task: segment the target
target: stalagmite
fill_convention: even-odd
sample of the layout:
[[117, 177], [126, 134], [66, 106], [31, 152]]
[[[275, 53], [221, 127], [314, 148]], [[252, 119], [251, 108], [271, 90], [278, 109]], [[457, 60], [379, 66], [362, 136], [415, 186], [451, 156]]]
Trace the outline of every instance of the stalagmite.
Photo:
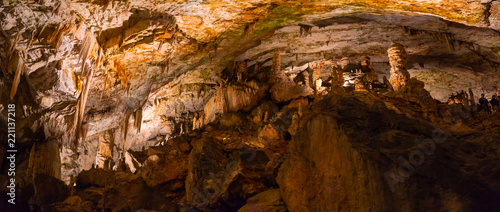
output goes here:
[[22, 36], [22, 32], [18, 32], [18, 33], [14, 41], [12, 42], [10, 47], [11, 47], [8, 53], [8, 56], [9, 60], [10, 60], [16, 49], [16, 47], [19, 41], [21, 40]]
[[310, 86], [310, 79], [311, 77], [308, 71], [304, 71], [303, 73], [302, 71], [304, 78], [304, 85], [309, 86]]
[[313, 84], [312, 83], [311, 87], [316, 90], [314, 91], [319, 91], [322, 83], [322, 80], [320, 78], [320, 69], [316, 67], [317, 68], [314, 68], [312, 72], [310, 77], [312, 78], [311, 81]]
[[196, 113], [195, 113], [193, 117], [192, 126], [192, 130], [198, 129], [197, 128], [197, 121], [199, 117], [197, 116], [200, 114]]
[[272, 69], [273, 73], [277, 73], [281, 71], [281, 60], [280, 51], [276, 51], [274, 54], [272, 62]]
[[390, 69], [391, 76], [389, 80], [395, 92], [396, 91], [401, 90], [407, 86], [409, 86], [410, 76], [406, 68], [406, 52], [403, 45], [395, 43], [388, 49], [389, 60], [391, 67], [391, 71]]
[[342, 91], [342, 87], [344, 86], [344, 80], [343, 73], [342, 69], [335, 64], [332, 64], [331, 71], [332, 77], [331, 90], [331, 94], [334, 94]]

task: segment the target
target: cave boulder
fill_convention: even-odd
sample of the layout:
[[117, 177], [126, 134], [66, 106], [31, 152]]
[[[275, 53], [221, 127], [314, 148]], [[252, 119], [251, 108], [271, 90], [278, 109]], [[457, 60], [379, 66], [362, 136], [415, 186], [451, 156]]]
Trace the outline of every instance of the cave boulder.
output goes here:
[[306, 85], [299, 85], [285, 75], [282, 71], [278, 71], [274, 77], [273, 84], [270, 90], [271, 97], [274, 102], [278, 102], [280, 103], [295, 99], [302, 97], [310, 96], [310, 95], [314, 94], [314, 90], [310, 87]]
[[177, 207], [175, 203], [172, 202], [159, 192], [148, 186], [146, 182], [139, 176], [133, 174], [121, 172], [117, 172], [107, 183], [102, 198], [99, 203], [104, 210], [119, 211], [155, 210], [160, 211], [176, 211]]
[[42, 174], [38, 174], [34, 176], [33, 183], [35, 194], [36, 204], [40, 206], [46, 206], [55, 203], [64, 201], [70, 194], [69, 189], [64, 183], [64, 182], [51, 176]]

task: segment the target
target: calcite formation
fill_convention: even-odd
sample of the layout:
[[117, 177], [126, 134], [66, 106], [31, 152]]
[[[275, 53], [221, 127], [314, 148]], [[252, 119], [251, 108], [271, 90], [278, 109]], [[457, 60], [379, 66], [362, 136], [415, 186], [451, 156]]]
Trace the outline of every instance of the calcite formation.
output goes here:
[[345, 83], [342, 69], [339, 68], [336, 64], [332, 64], [331, 71], [332, 78], [331, 85], [331, 92], [334, 93], [340, 92]]
[[399, 44], [400, 43], [395, 43], [387, 50], [389, 58], [389, 62], [391, 66], [390, 74], [390, 78], [389, 80], [391, 84], [394, 91], [399, 91], [405, 89], [406, 86], [409, 86], [410, 76], [406, 68], [407, 60], [407, 55], [403, 45]]

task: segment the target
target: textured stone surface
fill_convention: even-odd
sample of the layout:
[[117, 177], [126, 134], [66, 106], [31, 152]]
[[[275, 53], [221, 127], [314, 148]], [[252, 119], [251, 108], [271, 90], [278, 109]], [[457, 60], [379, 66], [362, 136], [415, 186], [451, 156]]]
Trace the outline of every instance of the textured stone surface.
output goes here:
[[[481, 174], [471, 176], [471, 172], [455, 161], [456, 157], [466, 157], [474, 163], [481, 159], [462, 155], [457, 153], [459, 146], [467, 145], [463, 138], [466, 126], [454, 126], [446, 130], [449, 134], [431, 125], [412, 118], [403, 118], [380, 102], [375, 101], [365, 94], [358, 94], [353, 97], [340, 97], [340, 105], [332, 106], [330, 98], [312, 105], [311, 109], [304, 112], [299, 132], [295, 134], [290, 145], [290, 154], [279, 170], [277, 181], [288, 210], [293, 211], [343, 210], [348, 211], [371, 210], [412, 210], [418, 208], [422, 210], [485, 210], [496, 207], [496, 203], [478, 200], [489, 195], [499, 195], [495, 192], [481, 191], [482, 183], [474, 183], [468, 186], [459, 185], [451, 186], [455, 181], [461, 182], [467, 179], [487, 177]], [[422, 141], [433, 141], [435, 147], [432, 152], [423, 153], [418, 144]], [[438, 201], [431, 201], [420, 198], [416, 193], [431, 192]], [[490, 190], [496, 190], [499, 183], [486, 183]], [[410, 170], [401, 168], [404, 161], [411, 161]], [[431, 188], [423, 190], [423, 185], [430, 182], [426, 180], [431, 180]], [[419, 163], [415, 163], [419, 153], [424, 154]], [[394, 176], [404, 178], [388, 178], [392, 169]], [[478, 132], [475, 136], [482, 137], [487, 135]], [[476, 196], [468, 192], [478, 192]], [[489, 154], [483, 157], [496, 157]], [[403, 108], [408, 106], [399, 105], [398, 108]], [[475, 154], [471, 151], [463, 154]], [[482, 169], [476, 165], [475, 170]], [[318, 192], [324, 195], [317, 196]]]
[[287, 210], [281, 197], [279, 189], [273, 189], [258, 194], [252, 197], [247, 200], [247, 204], [238, 210], [238, 212], [283, 212], [287, 211]]
[[397, 43], [394, 44], [387, 50], [389, 58], [389, 62], [391, 66], [391, 72], [390, 70], [391, 75], [389, 79], [390, 83], [392, 84], [392, 88], [396, 91], [404, 90], [406, 87], [410, 88], [410, 75], [406, 69], [407, 59], [407, 55], [403, 45]]

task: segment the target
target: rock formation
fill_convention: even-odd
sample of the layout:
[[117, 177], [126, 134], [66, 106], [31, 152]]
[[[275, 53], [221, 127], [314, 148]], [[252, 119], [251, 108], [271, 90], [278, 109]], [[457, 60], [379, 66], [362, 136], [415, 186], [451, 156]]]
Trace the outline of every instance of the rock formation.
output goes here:
[[233, 85], [223, 86], [219, 87], [215, 93], [208, 101], [205, 106], [204, 111], [204, 124], [211, 122], [215, 119], [217, 115], [223, 114], [230, 111], [234, 112], [240, 110], [248, 110], [255, 106], [264, 95], [267, 89], [267, 85], [258, 83], [254, 81], [250, 81], [245, 83], [241, 85]]
[[336, 93], [341, 91], [343, 86], [344, 86], [344, 78], [342, 69], [339, 68], [336, 64], [332, 64], [331, 73], [332, 77], [331, 90], [332, 93]]
[[391, 75], [389, 80], [391, 84], [394, 91], [404, 90], [410, 83], [410, 75], [406, 68], [407, 59], [407, 55], [403, 45], [398, 43], [394, 43], [387, 51], [389, 56], [389, 62], [391, 66], [391, 70], [390, 71]]

